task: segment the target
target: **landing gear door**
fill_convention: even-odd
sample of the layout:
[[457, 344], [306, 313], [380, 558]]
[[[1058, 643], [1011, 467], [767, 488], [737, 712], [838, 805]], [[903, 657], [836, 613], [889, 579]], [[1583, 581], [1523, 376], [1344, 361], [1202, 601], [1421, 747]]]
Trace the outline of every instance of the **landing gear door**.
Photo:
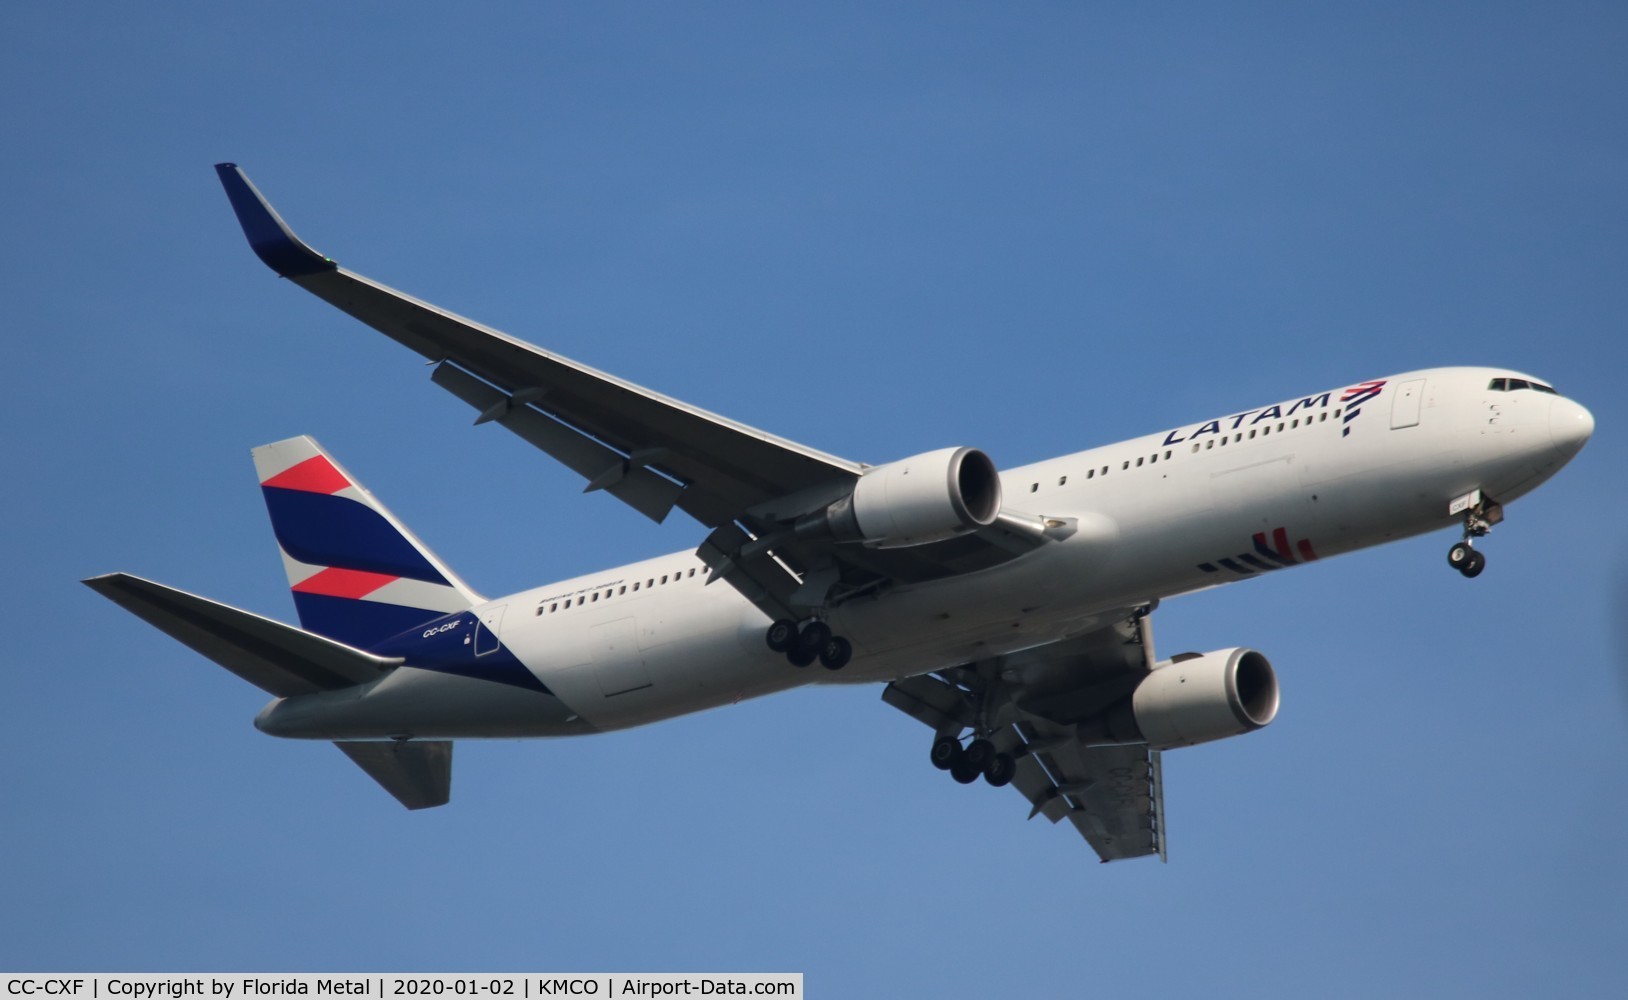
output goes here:
[[498, 636], [501, 630], [501, 625], [506, 605], [490, 608], [482, 612], [476, 630], [474, 642], [474, 652], [477, 657], [496, 651], [499, 647]]
[[1419, 425], [1423, 396], [1426, 380], [1417, 379], [1399, 383], [1393, 403], [1391, 429], [1401, 429]]

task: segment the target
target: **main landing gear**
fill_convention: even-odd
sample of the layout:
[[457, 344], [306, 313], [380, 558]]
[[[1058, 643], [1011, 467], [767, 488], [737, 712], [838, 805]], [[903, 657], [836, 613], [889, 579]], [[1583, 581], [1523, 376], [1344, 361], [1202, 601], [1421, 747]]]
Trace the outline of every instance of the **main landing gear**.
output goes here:
[[990, 740], [980, 737], [974, 739], [964, 747], [956, 736], [940, 736], [932, 746], [930, 757], [934, 766], [949, 773], [954, 780], [962, 784], [972, 783], [982, 776], [988, 784], [994, 787], [1001, 787], [1010, 783], [1015, 774], [1016, 762], [1012, 755], [997, 750]]
[[829, 670], [839, 670], [848, 663], [852, 655], [852, 644], [845, 638], [834, 635], [826, 623], [817, 619], [806, 622], [801, 626], [787, 618], [773, 622], [765, 634], [767, 644], [771, 650], [784, 654], [792, 665], [800, 668], [809, 666], [817, 660]]

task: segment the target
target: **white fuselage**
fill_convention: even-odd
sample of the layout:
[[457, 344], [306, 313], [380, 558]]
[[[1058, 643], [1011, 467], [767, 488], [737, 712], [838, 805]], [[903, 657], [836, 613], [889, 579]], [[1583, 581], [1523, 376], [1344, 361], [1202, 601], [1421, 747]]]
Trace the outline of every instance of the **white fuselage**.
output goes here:
[[630, 727], [811, 683], [883, 681], [1016, 651], [1075, 635], [1166, 597], [1256, 576], [1454, 524], [1449, 502], [1477, 490], [1502, 505], [1534, 489], [1567, 462], [1586, 440], [1593, 421], [1581, 406], [1549, 391], [1494, 391], [1492, 381], [1519, 374], [1481, 367], [1418, 371], [1320, 393], [1006, 471], [1001, 475], [1006, 509], [1073, 522], [1072, 535], [995, 568], [921, 584], [895, 586], [830, 609], [829, 625], [854, 643], [854, 660], [840, 672], [794, 668], [764, 644], [765, 615], [726, 583], [707, 584], [708, 571], [693, 552], [670, 555], [517, 593], [474, 609], [483, 624], [553, 695], [407, 665], [362, 688], [282, 699], [263, 712], [256, 724], [274, 735], [322, 739], [515, 737], [565, 735]]

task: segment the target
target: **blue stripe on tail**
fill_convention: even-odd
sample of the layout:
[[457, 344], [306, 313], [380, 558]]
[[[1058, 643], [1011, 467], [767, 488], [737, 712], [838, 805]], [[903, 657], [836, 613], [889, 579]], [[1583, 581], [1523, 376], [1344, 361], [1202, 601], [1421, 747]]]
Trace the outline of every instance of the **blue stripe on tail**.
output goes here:
[[274, 487], [262, 488], [277, 541], [291, 558], [308, 565], [360, 570], [447, 585], [449, 581], [379, 513], [349, 498]]
[[316, 594], [294, 592], [293, 597], [300, 624], [306, 630], [370, 652], [387, 640], [444, 616], [444, 612], [364, 600], [359, 600]]

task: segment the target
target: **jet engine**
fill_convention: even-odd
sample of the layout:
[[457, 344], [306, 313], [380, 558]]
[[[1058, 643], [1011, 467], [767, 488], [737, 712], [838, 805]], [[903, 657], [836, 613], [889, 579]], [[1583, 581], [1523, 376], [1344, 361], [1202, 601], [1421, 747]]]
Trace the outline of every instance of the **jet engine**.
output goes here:
[[942, 449], [870, 469], [861, 476], [850, 494], [798, 520], [795, 532], [802, 538], [833, 537], [840, 541], [857, 542], [876, 547], [905, 547], [943, 540], [990, 525], [997, 519], [1002, 501], [1001, 481], [993, 462], [980, 450], [965, 447]]
[[1136, 725], [1149, 746], [1160, 750], [1194, 745], [1238, 735], [1264, 727], [1275, 719], [1280, 697], [1276, 676], [1266, 656], [1254, 650], [1233, 648], [1201, 654], [1189, 654], [1158, 664], [1137, 687], [1130, 701]]
[[1189, 746], [1243, 734], [1267, 726], [1275, 717], [1279, 703], [1279, 687], [1268, 658], [1255, 650], [1232, 648], [1202, 654], [1188, 653], [1160, 663], [1140, 681], [1131, 694], [1101, 714], [1078, 723], [1077, 737], [1085, 743], [1144, 744], [1159, 750]]

